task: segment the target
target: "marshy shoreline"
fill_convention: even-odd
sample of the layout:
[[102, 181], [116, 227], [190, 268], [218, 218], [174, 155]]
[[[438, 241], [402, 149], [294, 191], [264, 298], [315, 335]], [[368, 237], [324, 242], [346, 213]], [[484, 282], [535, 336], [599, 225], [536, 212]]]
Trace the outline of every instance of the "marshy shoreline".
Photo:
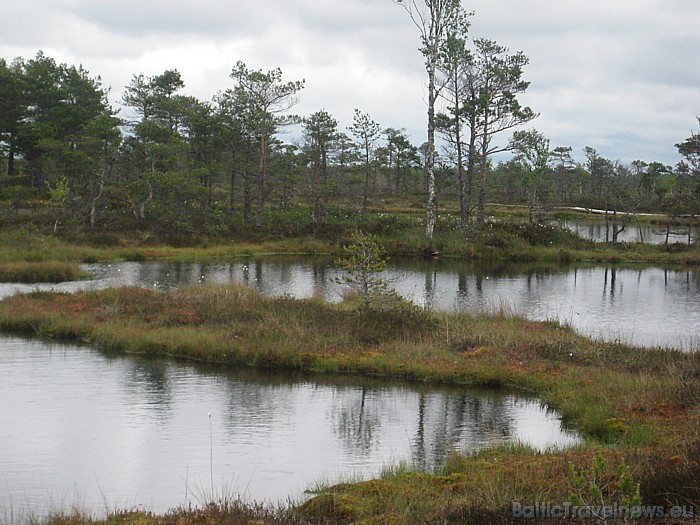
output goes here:
[[[516, 388], [531, 392], [560, 413], [565, 423], [585, 436], [584, 444], [572, 450], [539, 452], [518, 445], [466, 455], [452, 454], [436, 472], [426, 473], [406, 466], [390, 469], [379, 479], [328, 487], [304, 504], [282, 511], [284, 516], [262, 518], [264, 523], [287, 523], [284, 519], [346, 523], [427, 523], [436, 522], [457, 523], [482, 522], [485, 516], [508, 521], [511, 501], [563, 501], [577, 491], [572, 470], [592, 473], [596, 461], [603, 461], [610, 477], [623, 465], [638, 485], [643, 503], [698, 505], [700, 470], [700, 355], [671, 350], [641, 348], [591, 340], [558, 323], [532, 321], [500, 315], [477, 315], [429, 312], [407, 304], [365, 312], [351, 301], [331, 305], [315, 299], [269, 298], [241, 286], [193, 286], [165, 292], [130, 287], [69, 294], [42, 292], [12, 297], [0, 303], [0, 326], [4, 331], [54, 338], [78, 340], [113, 351], [170, 356], [228, 367], [250, 366], [259, 368], [381, 376], [428, 382]], [[124, 523], [167, 522], [168, 518], [144, 513], [124, 513], [106, 518]], [[225, 505], [197, 511], [200, 520], [213, 511], [225, 523], [246, 523], [225, 520]], [[78, 515], [51, 518], [83, 523], [87, 518]], [[189, 523], [196, 518], [188, 509], [179, 510]]]

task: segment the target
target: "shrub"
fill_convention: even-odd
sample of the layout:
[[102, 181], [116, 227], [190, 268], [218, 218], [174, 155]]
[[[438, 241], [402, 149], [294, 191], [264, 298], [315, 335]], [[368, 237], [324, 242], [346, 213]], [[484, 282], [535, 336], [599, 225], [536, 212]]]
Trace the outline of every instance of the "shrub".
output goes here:
[[352, 235], [352, 243], [344, 248], [345, 256], [336, 260], [336, 263], [344, 268], [347, 274], [337, 280], [340, 282], [349, 285], [358, 295], [362, 299], [363, 309], [368, 310], [371, 305], [380, 305], [396, 295], [389, 287], [388, 280], [381, 274], [387, 269], [387, 255], [384, 248], [380, 246], [374, 235], [364, 233], [360, 231]]
[[607, 514], [615, 504], [629, 508], [641, 505], [640, 483], [633, 479], [630, 467], [622, 460], [614, 471], [610, 468], [602, 455], [598, 455], [594, 459], [591, 467], [578, 469], [570, 462], [569, 467], [570, 476], [575, 491], [570, 494], [571, 500], [575, 505], [590, 507], [593, 516], [604, 523], [612, 516]]

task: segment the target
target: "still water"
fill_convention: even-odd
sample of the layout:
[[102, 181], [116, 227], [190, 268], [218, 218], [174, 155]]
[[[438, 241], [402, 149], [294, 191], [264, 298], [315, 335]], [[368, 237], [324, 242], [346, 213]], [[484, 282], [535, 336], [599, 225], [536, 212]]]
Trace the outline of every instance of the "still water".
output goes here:
[[[637, 225], [632, 218], [628, 223], [623, 231], [619, 233], [618, 242], [643, 242], [649, 244], [664, 244], [666, 240], [666, 226], [661, 224], [651, 225]], [[578, 220], [555, 221], [556, 225], [571, 230], [583, 238], [601, 242], [606, 242], [606, 228], [604, 220], [588, 220], [576, 219]], [[688, 243], [688, 226], [673, 226], [669, 232], [668, 243]], [[700, 227], [694, 226], [691, 230], [691, 241], [697, 240], [700, 233]], [[612, 239], [612, 226], [611, 224], [608, 234], [610, 242]]]
[[518, 440], [540, 449], [576, 444], [578, 437], [562, 429], [559, 419], [536, 400], [507, 393], [333, 377], [298, 376], [247, 371], [234, 372], [158, 359], [105, 354], [90, 348], [0, 336], [0, 516], [28, 512], [41, 516], [51, 511], [77, 508], [100, 514], [110, 510], [139, 507], [161, 512], [178, 505], [203, 504], [211, 494], [277, 501], [302, 498], [304, 490], [320, 482], [374, 474], [385, 464], [404, 460], [428, 467], [442, 462], [450, 450], [473, 450]]
[[[672, 347], [687, 350], [700, 347], [700, 272], [696, 269], [669, 269], [638, 267], [571, 267], [480, 264], [452, 261], [394, 260], [386, 274], [400, 294], [426, 308], [445, 311], [478, 312], [503, 310], [535, 320], [555, 319], [571, 325], [581, 333], [600, 339], [633, 343], [638, 345]], [[91, 281], [41, 286], [0, 284], [0, 297], [37, 288], [71, 291], [81, 288], [102, 288], [110, 286], [135, 285], [164, 289], [189, 284], [216, 283], [243, 283], [265, 294], [276, 295], [287, 294], [299, 298], [321, 297], [329, 301], [340, 301], [344, 288], [334, 281], [343, 272], [328, 260], [280, 258], [221, 262], [152, 262], [84, 265], [96, 278]]]

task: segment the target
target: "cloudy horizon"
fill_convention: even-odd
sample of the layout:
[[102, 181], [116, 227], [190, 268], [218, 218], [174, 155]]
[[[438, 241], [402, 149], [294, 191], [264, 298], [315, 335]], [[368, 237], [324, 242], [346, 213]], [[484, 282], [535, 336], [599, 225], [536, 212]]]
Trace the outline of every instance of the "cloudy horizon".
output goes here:
[[[92, 76], [100, 76], [116, 109], [123, 91], [134, 75], [155, 76], [168, 69], [178, 69], [185, 83], [185, 93], [206, 101], [231, 86], [230, 71], [239, 59], [253, 69], [282, 68], [285, 81], [305, 79], [306, 85], [293, 112], [306, 115], [324, 108], [338, 120], [341, 131], [351, 125], [354, 107], [368, 113], [384, 127], [404, 128], [417, 146], [425, 141], [425, 75], [417, 31], [404, 11], [390, 0], [266, 0], [264, 9], [251, 0], [182, 0], [173, 4], [158, 0], [110, 2], [106, 0], [27, 0], [6, 4], [0, 26], [0, 57], [10, 61], [16, 57], [33, 58], [39, 50], [60, 62], [84, 66]], [[575, 160], [584, 161], [583, 148], [590, 145], [606, 158], [628, 162], [638, 159], [674, 165], [681, 160], [674, 145], [697, 131], [700, 112], [700, 3], [695, 0], [618, 0], [612, 2], [573, 0], [555, 3], [542, 0], [464, 0], [463, 7], [474, 12], [469, 36], [489, 38], [530, 58], [523, 77], [532, 83], [520, 100], [541, 115], [530, 124], [551, 140], [551, 146], [572, 146]]]

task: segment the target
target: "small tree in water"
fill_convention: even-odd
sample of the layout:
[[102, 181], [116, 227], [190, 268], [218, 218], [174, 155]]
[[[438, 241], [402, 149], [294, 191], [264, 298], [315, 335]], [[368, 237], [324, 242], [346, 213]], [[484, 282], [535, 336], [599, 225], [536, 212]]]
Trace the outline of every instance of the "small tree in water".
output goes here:
[[352, 243], [344, 248], [345, 256], [336, 260], [336, 264], [342, 266], [347, 273], [336, 281], [348, 285], [359, 294], [363, 302], [363, 310], [367, 310], [375, 303], [383, 304], [390, 298], [395, 298], [395, 292], [390, 288], [387, 279], [381, 274], [386, 270], [388, 257], [384, 249], [377, 241], [375, 236], [361, 232], [355, 232], [352, 237]]

